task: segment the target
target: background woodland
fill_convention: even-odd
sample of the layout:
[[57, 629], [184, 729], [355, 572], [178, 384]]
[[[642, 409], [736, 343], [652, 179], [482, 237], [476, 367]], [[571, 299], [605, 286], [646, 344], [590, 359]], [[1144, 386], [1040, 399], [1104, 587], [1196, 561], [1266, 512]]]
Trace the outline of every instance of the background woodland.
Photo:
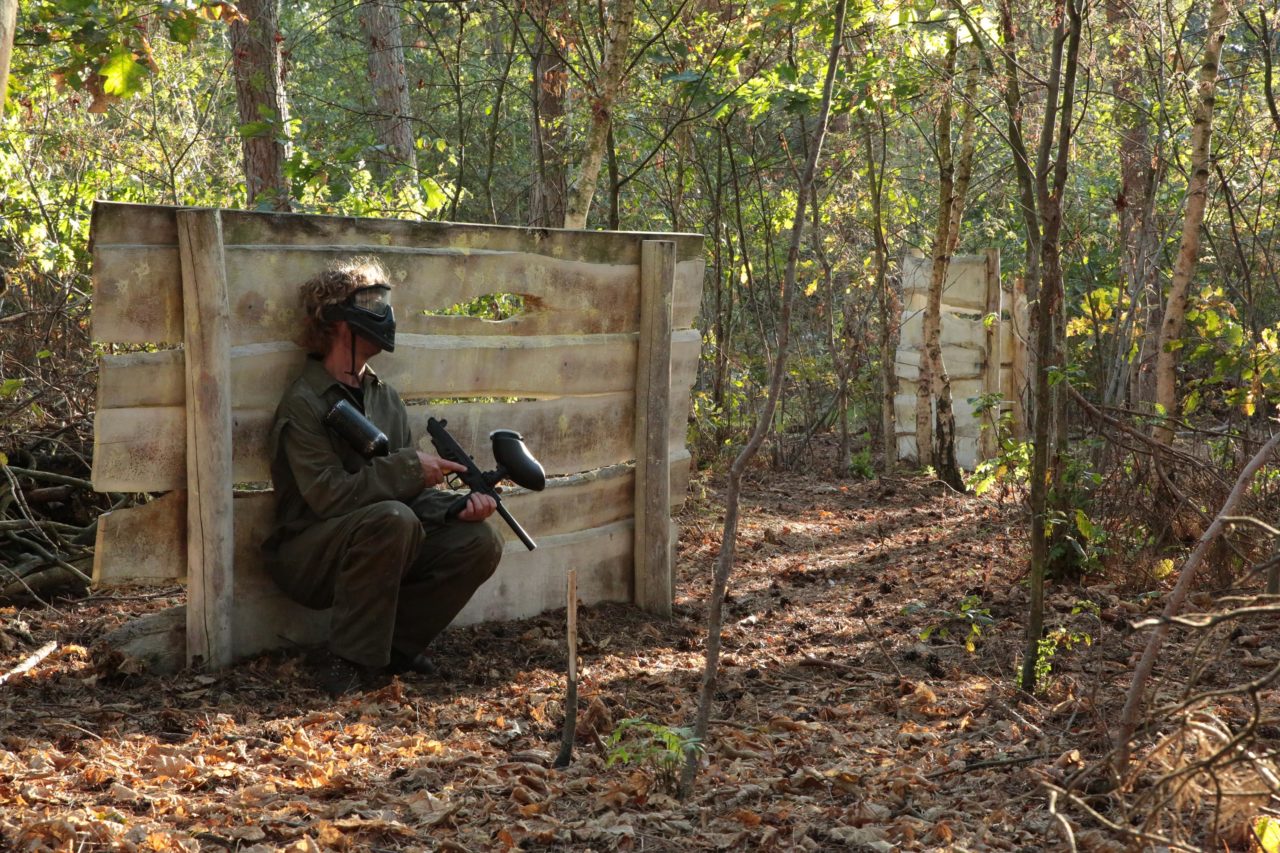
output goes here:
[[[1280, 672], [1280, 653], [1236, 679], [1222, 656], [1271, 625], [1280, 587], [1274, 544], [1279, 469], [1270, 462], [1280, 381], [1280, 109], [1275, 91], [1279, 8], [1265, 0], [1050, 0], [936, 3], [506, 0], [391, 2], [0, 0], [0, 60], [9, 60], [8, 95], [0, 128], [0, 310], [1, 594], [12, 598], [81, 583], [96, 514], [143, 497], [93, 494], [84, 487], [92, 444], [95, 368], [88, 230], [94, 199], [512, 225], [703, 233], [706, 238], [702, 357], [689, 427], [695, 462], [724, 492], [708, 607], [712, 626], [695, 741], [705, 739], [715, 695], [722, 604], [731, 586], [743, 483], [894, 478], [921, 471], [942, 491], [1020, 506], [1018, 629], [1026, 634], [1007, 681], [1043, 698], [1056, 660], [1102, 635], [1077, 625], [1106, 611], [1148, 617], [1088, 761], [1047, 788], [1077, 805], [1076, 818], [1133, 841], [1199, 845], [1219, 830], [1216, 822], [1162, 823], [1150, 816], [1180, 811], [1192, 782], [1221, 814], [1223, 785], [1258, 803], [1242, 843], [1280, 850], [1280, 826], [1264, 815], [1280, 784], [1270, 757], [1280, 743], [1264, 701]], [[938, 297], [951, 255], [992, 249], [1026, 294], [1031, 314], [1027, 423], [1013, 424], [1001, 399], [980, 400], [1000, 450], [971, 473], [955, 467], [950, 385], [938, 342]], [[933, 260], [915, 431], [921, 459], [898, 459], [892, 423], [902, 257], [917, 251]], [[991, 613], [979, 594], [954, 595], [901, 613], [926, 643], [945, 629], [973, 650]], [[496, 320], [525, 310], [515, 289], [455, 309]], [[1176, 677], [1157, 665], [1167, 640], [1203, 656]], [[1173, 748], [1194, 756], [1151, 782], [1151, 756]], [[1109, 796], [1133, 812], [1100, 814], [1094, 796]], [[1079, 603], [1054, 611], [1055, 593]], [[686, 790], [699, 756], [689, 751]]]

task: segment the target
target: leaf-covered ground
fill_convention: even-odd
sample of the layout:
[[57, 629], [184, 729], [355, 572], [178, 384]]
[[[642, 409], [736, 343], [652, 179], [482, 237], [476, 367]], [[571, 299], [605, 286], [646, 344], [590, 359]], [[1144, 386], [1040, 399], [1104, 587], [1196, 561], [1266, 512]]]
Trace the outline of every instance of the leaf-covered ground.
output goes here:
[[[301, 654], [270, 654], [215, 675], [152, 676], [122, 668], [93, 647], [98, 637], [133, 615], [172, 604], [179, 591], [115, 590], [45, 608], [0, 610], [0, 675], [52, 640], [58, 647], [28, 671], [0, 683], [0, 848], [16, 850], [620, 850], [1055, 849], [1065, 845], [1040, 781], [1060, 779], [1106, 737], [1103, 712], [1114, 713], [1115, 691], [1099, 685], [1124, 682], [1135, 643], [1118, 630], [1140, 607], [1102, 587], [1086, 592], [1100, 606], [1072, 614], [1085, 591], [1055, 596], [1049, 623], [1066, 631], [1044, 693], [1034, 699], [1013, 689], [1024, 611], [1025, 530], [1018, 502], [960, 496], [924, 479], [811, 483], [775, 476], [748, 489], [727, 613], [721, 691], [695, 792], [685, 803], [674, 799], [655, 730], [625, 720], [683, 727], [692, 721], [701, 672], [704, 610], [722, 522], [717, 482], [697, 481], [681, 516], [676, 619], [662, 622], [621, 604], [581, 609], [582, 672], [576, 761], [566, 771], [551, 769], [565, 712], [564, 611], [525, 621], [452, 630], [438, 644], [448, 679], [408, 678], [376, 692], [332, 702], [312, 686]], [[1077, 832], [1082, 849], [1105, 849], [1100, 833]]]

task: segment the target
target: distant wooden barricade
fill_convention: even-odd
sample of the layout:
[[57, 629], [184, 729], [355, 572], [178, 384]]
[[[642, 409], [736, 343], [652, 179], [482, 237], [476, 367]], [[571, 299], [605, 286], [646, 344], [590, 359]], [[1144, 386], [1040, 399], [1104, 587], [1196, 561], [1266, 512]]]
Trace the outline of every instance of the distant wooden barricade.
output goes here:
[[[940, 318], [942, 355], [951, 383], [956, 423], [957, 460], [962, 467], [972, 469], [978, 461], [994, 456], [997, 450], [994, 423], [999, 412], [1011, 412], [1013, 433], [1022, 438], [1026, 423], [1027, 346], [1028, 326], [1026, 295], [1017, 288], [1002, 288], [999, 251], [992, 248], [982, 255], [955, 255], [951, 260], [943, 292]], [[916, 458], [915, 416], [920, 358], [923, 347], [923, 318], [932, 270], [932, 258], [922, 255], [907, 255], [903, 260], [903, 300], [900, 341], [896, 357], [897, 394], [894, 407], [899, 458]], [[1001, 395], [1001, 405], [984, 419], [975, 412], [975, 399], [992, 393]]]
[[[424, 427], [428, 416], [448, 418], [450, 430], [484, 469], [493, 467], [487, 434], [498, 427], [519, 430], [552, 479], [543, 493], [512, 493], [504, 501], [540, 546], [530, 553], [499, 523], [508, 545], [498, 572], [464, 610], [458, 622], [519, 618], [564, 605], [564, 572], [576, 567], [582, 601], [633, 601], [654, 612], [670, 612], [672, 591], [671, 505], [683, 497], [689, 466], [685, 433], [701, 338], [691, 326], [700, 302], [703, 271], [701, 236], [563, 231], [98, 203], [92, 225], [94, 276], [93, 336], [105, 344], [154, 344], [157, 351], [104, 356], [100, 366], [93, 481], [99, 492], [168, 492], [146, 505], [105, 514], [100, 520], [94, 570], [98, 584], [186, 579], [189, 604], [126, 626], [114, 639], [126, 651], [162, 668], [188, 663], [217, 667], [275, 645], [316, 643], [326, 630], [328, 613], [304, 609], [283, 598], [262, 570], [258, 548], [270, 529], [274, 507], [265, 445], [275, 406], [305, 358], [293, 341], [300, 328], [297, 286], [337, 257], [375, 255], [396, 282], [397, 351], [378, 355], [372, 366], [405, 397], [417, 446], [432, 449]], [[499, 322], [438, 313], [488, 294], [521, 294], [524, 312]]]

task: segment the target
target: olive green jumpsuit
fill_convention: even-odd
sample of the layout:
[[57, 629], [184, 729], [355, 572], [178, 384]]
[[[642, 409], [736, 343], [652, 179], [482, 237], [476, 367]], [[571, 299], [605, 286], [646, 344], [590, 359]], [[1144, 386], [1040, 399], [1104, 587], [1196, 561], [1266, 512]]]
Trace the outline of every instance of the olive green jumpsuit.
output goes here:
[[[313, 609], [333, 608], [329, 650], [356, 664], [374, 667], [387, 666], [392, 648], [409, 657], [416, 655], [453, 620], [479, 586], [493, 574], [502, 552], [502, 539], [490, 524], [445, 517], [458, 495], [428, 487], [410, 435], [406, 407], [393, 388], [366, 369], [362, 387], [363, 403], [325, 370], [321, 361], [313, 356], [279, 403], [269, 441], [272, 480], [277, 497], [277, 525], [264, 547], [269, 574], [292, 599]], [[367, 460], [322, 422], [334, 402], [346, 397], [389, 437], [390, 455]]]

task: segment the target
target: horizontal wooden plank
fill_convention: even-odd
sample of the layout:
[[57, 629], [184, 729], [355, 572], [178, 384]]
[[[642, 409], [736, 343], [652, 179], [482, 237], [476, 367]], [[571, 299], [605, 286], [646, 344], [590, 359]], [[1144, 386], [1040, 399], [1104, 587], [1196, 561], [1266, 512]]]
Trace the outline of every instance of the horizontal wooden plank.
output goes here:
[[[984, 350], [986, 330], [982, 322], [961, 317], [954, 314], [945, 313], [941, 315], [940, 343], [945, 346]], [[900, 350], [920, 349], [923, 332], [923, 316], [919, 313], [904, 315], [900, 331]]]
[[[175, 492], [147, 505], [103, 515], [108, 524], [101, 528], [95, 566], [95, 582], [104, 586], [122, 583], [155, 582], [171, 583], [185, 578], [185, 507], [183, 495]], [[506, 496], [503, 503], [537, 540], [601, 526], [630, 517], [634, 474], [632, 466], [622, 465], [587, 474], [551, 480], [542, 493], [520, 491]], [[261, 560], [256, 549], [269, 534], [274, 508], [274, 496], [270, 491], [236, 497], [236, 571], [261, 572]], [[672, 467], [673, 507], [682, 501], [688, 485], [689, 453], [673, 454]], [[505, 524], [497, 521], [492, 523], [510, 542], [515, 539]], [[134, 535], [145, 530], [147, 542]], [[129, 558], [141, 556], [146, 560], [131, 562]]]
[[[958, 435], [977, 435], [977, 426], [974, 416], [974, 404], [970, 401], [982, 394], [982, 385], [979, 379], [959, 380], [952, 383], [953, 409], [956, 419], [956, 430]], [[899, 390], [894, 400], [894, 414], [898, 430], [909, 430], [914, 435], [916, 400], [916, 382], [904, 379], [899, 386]]]
[[[586, 231], [459, 223], [223, 210], [224, 239], [227, 244], [284, 245], [337, 245], [374, 250], [381, 248], [435, 246], [506, 251], [529, 251], [553, 256], [593, 261], [625, 254], [627, 263], [638, 263], [640, 240], [665, 239], [676, 241], [678, 261], [700, 256], [703, 236], [692, 233]], [[100, 200], [95, 202], [92, 223], [93, 239], [103, 243], [176, 244], [175, 213], [180, 207], [125, 203]]]
[[180, 406], [98, 410], [95, 415], [93, 465], [91, 478], [95, 489], [101, 492], [133, 492], [168, 491], [185, 487], [186, 476], [185, 457], [185, 407]]
[[177, 247], [176, 211], [181, 209], [173, 206], [125, 203], [96, 200], [93, 207], [91, 222], [90, 247], [95, 248], [101, 244], [137, 243]]
[[[428, 417], [447, 418], [450, 431], [484, 468], [490, 466], [488, 433], [497, 428], [513, 428], [525, 435], [526, 442], [551, 475], [571, 474], [616, 464], [633, 458], [634, 401], [629, 393], [514, 403], [465, 403], [409, 407], [411, 432], [418, 447], [431, 451], [425, 428]], [[95, 489], [110, 492], [155, 492], [183, 488], [186, 481], [185, 452], [185, 412], [182, 406], [98, 409], [95, 419], [95, 446], [92, 477]], [[233, 409], [233, 460], [235, 482], [266, 482], [269, 478], [266, 441], [275, 412], [267, 409]], [[684, 423], [674, 417], [671, 426], [675, 446], [684, 447]], [[687, 390], [678, 394], [683, 406], [681, 418], [687, 418]]]
[[[632, 526], [629, 520], [586, 531], [544, 538], [533, 553], [517, 542], [508, 544], [493, 578], [483, 585], [455, 621], [454, 625], [523, 618], [564, 606], [564, 580], [568, 566], [578, 568], [578, 599], [588, 605], [605, 601], [630, 601], [632, 578]], [[264, 572], [237, 572], [233, 608], [233, 657], [240, 660], [271, 648], [319, 645], [327, 635], [330, 611], [304, 608], [281, 594]], [[185, 663], [185, 606], [179, 606], [130, 622], [108, 635], [106, 642], [157, 672], [174, 672]]]
[[182, 342], [183, 322], [181, 276], [177, 247], [147, 247], [123, 249], [92, 240], [94, 244], [92, 252], [93, 308], [91, 315], [93, 339], [101, 342], [175, 344]]
[[[949, 265], [942, 300], [944, 304], [956, 309], [986, 311], [986, 258], [981, 255], [954, 255]], [[923, 299], [927, 294], [932, 274], [932, 257], [907, 255], [902, 262], [904, 306], [923, 307]]]
[[[499, 322], [451, 318], [444, 323], [463, 334], [516, 335], [541, 334], [588, 334], [634, 332], [638, 326], [638, 265], [594, 263], [513, 252], [462, 252], [421, 249], [378, 254], [396, 287], [393, 294], [398, 326], [406, 333], [440, 333], [441, 318], [426, 316], [495, 292], [525, 295], [525, 313]], [[351, 254], [338, 247], [265, 250], [237, 246], [225, 252], [237, 344], [295, 338], [300, 327], [297, 287], [336, 259]]]
[[[397, 287], [394, 296], [398, 327], [401, 333], [515, 337], [537, 335], [592, 334], [635, 332], [638, 322], [638, 267], [575, 262], [517, 253], [431, 254], [389, 254], [382, 259]], [[182, 333], [180, 280], [176, 250], [150, 246], [102, 247], [95, 251], [94, 339], [125, 343], [178, 343]], [[237, 345], [295, 339], [301, 327], [297, 290], [300, 284], [342, 253], [295, 250], [265, 252], [242, 249], [225, 252], [233, 318], [233, 343]], [[499, 322], [463, 316], [437, 316], [443, 310], [495, 292], [525, 295], [525, 312]], [[691, 327], [700, 303], [704, 262], [700, 259], [680, 263], [677, 272], [674, 311], [674, 328]]]
[[[542, 538], [601, 526], [632, 517], [634, 502], [634, 466], [626, 464], [549, 481], [547, 490], [536, 493], [522, 490], [504, 497], [504, 503], [530, 535], [541, 544]], [[686, 449], [673, 449], [671, 457], [671, 506], [678, 507], [687, 495], [692, 458]], [[500, 521], [494, 521], [495, 526], [508, 542], [518, 541], [508, 526]]]
[[[634, 386], [635, 335], [564, 336], [504, 339], [489, 337], [456, 337], [399, 335], [396, 352], [379, 354], [371, 366], [407, 400], [458, 397], [555, 397], [625, 391]], [[105, 356], [99, 366], [98, 409], [181, 405], [185, 399], [184, 358], [181, 349]], [[273, 408], [304, 365], [305, 354], [291, 343], [276, 343], [235, 346], [231, 352], [232, 402], [233, 408]], [[672, 335], [673, 388], [693, 384], [700, 350], [700, 332], [684, 329]]]
[[691, 328], [700, 311], [705, 271], [705, 259], [701, 257], [677, 262], [673, 293], [673, 307], [672, 328], [676, 330]]
[[633, 523], [625, 520], [600, 528], [541, 539], [537, 550], [529, 553], [520, 542], [509, 542], [494, 577], [481, 587], [453, 623], [463, 625], [487, 621], [525, 618], [565, 606], [565, 580], [569, 567], [578, 569], [577, 591], [579, 600], [587, 604], [609, 601], [628, 602], [632, 598], [633, 568]]
[[[962, 468], [972, 470], [980, 458], [979, 451], [979, 441], [977, 437], [957, 436], [956, 445], [957, 461]], [[897, 436], [898, 457], [902, 459], [916, 459], [916, 444], [914, 432], [904, 432], [898, 431]]]
[[682, 233], [586, 231], [441, 222], [252, 212], [227, 210], [223, 212], [225, 239], [227, 245], [342, 246], [353, 251], [376, 251], [380, 249], [403, 247], [449, 247], [457, 249], [531, 252], [558, 258], [591, 262], [639, 264], [639, 243], [646, 239], [670, 239], [677, 243], [677, 260], [690, 259], [701, 255], [702, 235]]
[[[638, 325], [638, 261], [640, 240], [655, 236], [676, 240], [680, 263], [676, 307], [679, 326], [691, 325], [700, 296], [702, 272], [701, 237], [694, 235], [654, 235], [599, 232], [554, 232], [516, 228], [234, 212], [226, 211], [223, 218], [235, 345], [293, 338], [298, 332], [297, 286], [335, 258], [367, 253], [380, 257], [399, 286], [396, 295], [398, 322], [406, 332], [426, 334], [511, 335], [632, 332]], [[182, 340], [180, 278], [170, 208], [100, 203], [95, 209], [93, 244], [95, 291], [94, 336], [96, 340], [125, 343], [176, 343]], [[423, 311], [438, 311], [488, 293], [526, 293], [526, 313], [502, 322], [426, 316]], [[167, 217], [171, 225], [142, 232]], [[136, 218], [139, 234], [129, 223]]]
[[[128, 583], [174, 583], [186, 578], [186, 492], [172, 492], [145, 505], [104, 513], [100, 520], [94, 558], [94, 584], [105, 587]], [[552, 478], [542, 493], [516, 489], [504, 496], [504, 503], [535, 540], [601, 527], [632, 517], [634, 469], [629, 463], [566, 477]], [[237, 573], [262, 573], [260, 546], [271, 532], [276, 500], [272, 491], [238, 494], [234, 502], [235, 524], [235, 562]], [[678, 507], [687, 493], [691, 462], [689, 453], [683, 449], [673, 452], [671, 461], [672, 507]], [[491, 522], [507, 541], [517, 541], [505, 523], [495, 519]]]
[[93, 583], [99, 586], [109, 586], [123, 582], [138, 583], [171, 583], [186, 576], [187, 505], [185, 491], [174, 491], [140, 506], [106, 512], [99, 516], [93, 566]]
[[[951, 379], [967, 378], [980, 378], [984, 364], [983, 351], [961, 347], [943, 346], [942, 351], [943, 363]], [[896, 375], [904, 379], [917, 380], [919, 373], [920, 352], [916, 350], [901, 350], [896, 354], [895, 365]]]

